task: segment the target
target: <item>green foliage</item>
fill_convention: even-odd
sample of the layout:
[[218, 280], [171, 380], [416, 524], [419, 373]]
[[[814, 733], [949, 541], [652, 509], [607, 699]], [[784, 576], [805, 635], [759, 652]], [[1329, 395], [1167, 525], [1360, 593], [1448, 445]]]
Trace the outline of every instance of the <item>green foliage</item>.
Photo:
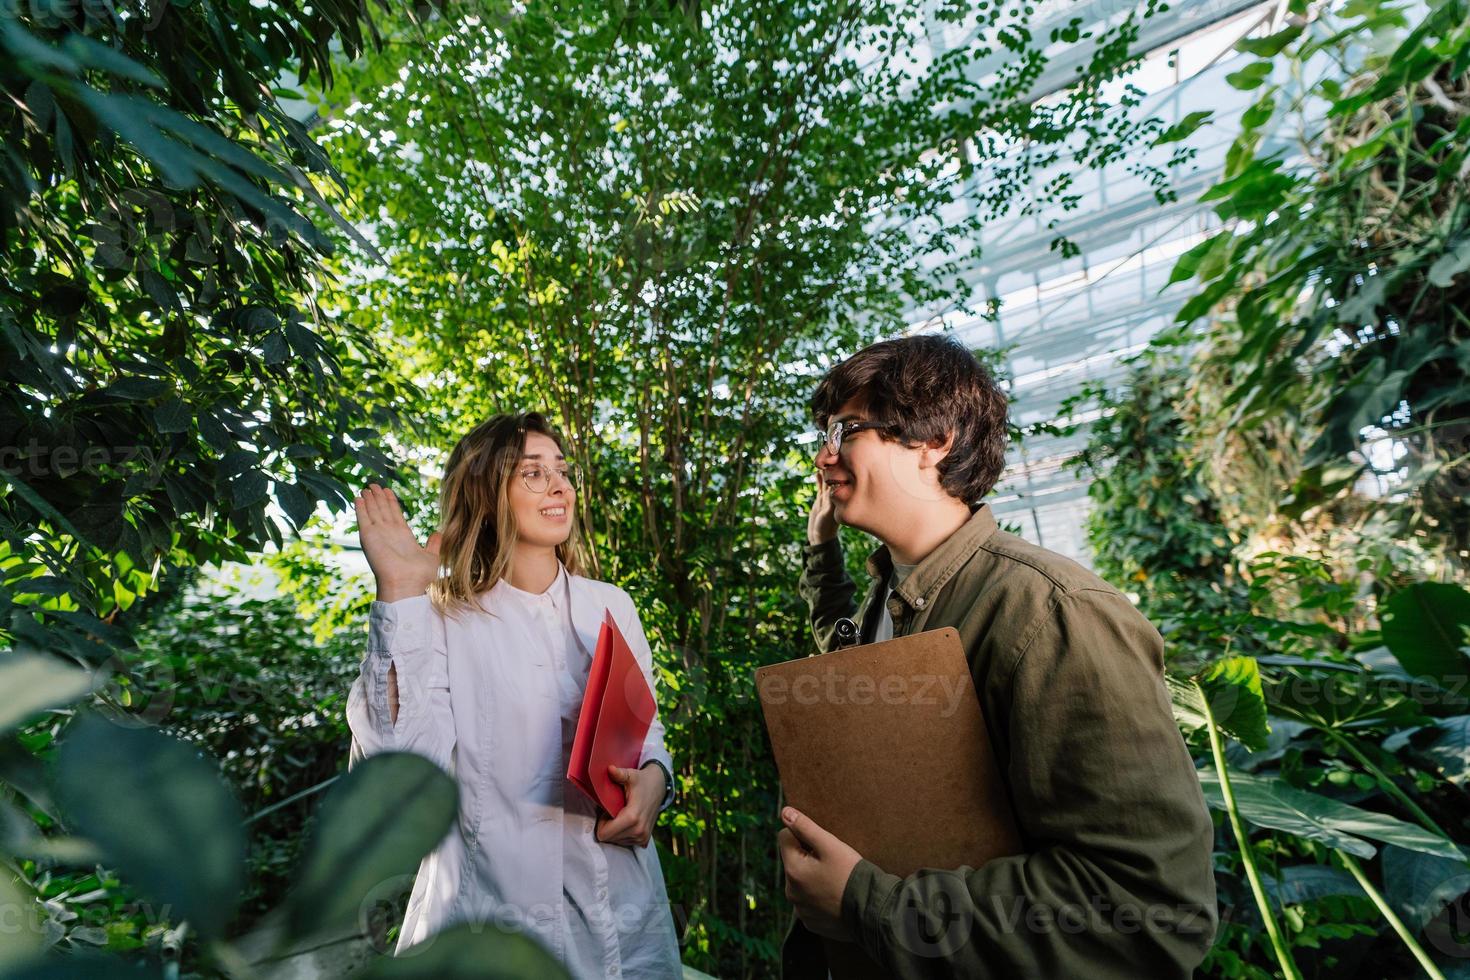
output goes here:
[[1204, 480], [1205, 465], [1181, 404], [1188, 401], [1191, 372], [1180, 356], [1152, 351], [1135, 362], [1121, 384], [1113, 392], [1090, 386], [1075, 396], [1064, 411], [1075, 411], [1081, 403], [1093, 404], [1103, 413], [1090, 431], [1087, 446], [1072, 464], [1090, 480], [1087, 491], [1092, 501], [1087, 523], [1094, 570], [1125, 592], [1136, 595], [1140, 607], [1168, 638], [1170, 658], [1193, 656], [1215, 638], [1183, 627], [1209, 621], [1240, 601], [1244, 591], [1234, 553], [1240, 534], [1225, 524], [1215, 495]]
[[[1206, 795], [1213, 808], [1232, 809], [1256, 832], [1223, 844], [1215, 860], [1222, 871], [1221, 899], [1227, 924], [1205, 967], [1207, 975], [1254, 976], [1275, 953], [1249, 930], [1260, 914], [1237, 876], [1245, 871], [1244, 847], [1262, 869], [1285, 865], [1277, 874], [1316, 880], [1337, 850], [1370, 858], [1380, 853], [1366, 838], [1418, 851], [1424, 867], [1405, 867], [1403, 853], [1387, 847], [1374, 873], [1388, 904], [1419, 934], [1438, 930], [1470, 889], [1470, 829], [1462, 785], [1465, 769], [1463, 671], [1444, 686], [1406, 671], [1379, 642], [1382, 634], [1364, 629], [1347, 636], [1288, 624], [1275, 630], [1249, 628], [1256, 647], [1268, 652], [1272, 637], [1290, 641], [1291, 653], [1229, 658], [1207, 665], [1199, 676], [1226, 685], [1206, 700], [1203, 684], [1169, 677], [1177, 716], [1200, 750], [1205, 719], [1217, 711], [1227, 718], [1259, 707], [1271, 727], [1263, 743], [1257, 724], [1225, 733], [1250, 744], [1233, 745], [1200, 771]], [[1279, 913], [1283, 941], [1300, 964], [1338, 965], [1368, 960], [1355, 975], [1376, 977], [1402, 954], [1354, 936], [1352, 909], [1322, 906], [1317, 895], [1294, 913], [1289, 903]], [[1299, 572], [1272, 586], [1287, 601], [1342, 615], [1343, 596], [1330, 578]], [[1272, 579], [1280, 556], [1267, 556], [1264, 569], [1245, 568], [1255, 587]], [[1228, 760], [1233, 796], [1228, 803], [1220, 784], [1218, 760]], [[1460, 589], [1441, 598], [1443, 608], [1454, 608], [1467, 593]], [[1450, 954], [1454, 948], [1442, 934], [1434, 947]], [[1262, 883], [1270, 892], [1271, 872], [1261, 870]], [[1270, 621], [1241, 614], [1240, 623]], [[1205, 634], [1219, 627], [1209, 622], [1197, 630]]]
[[[1384, 505], [1399, 538], [1421, 537], [1443, 558], [1463, 568], [1470, 559], [1470, 360], [1469, 277], [1470, 205], [1465, 177], [1470, 142], [1469, 9], [1462, 0], [1434, 0], [1416, 23], [1395, 6], [1372, 1], [1314, 9], [1315, 21], [1242, 46], [1261, 58], [1231, 76], [1233, 85], [1263, 89], [1228, 157], [1225, 179], [1205, 195], [1229, 229], [1182, 257], [1175, 278], [1196, 276], [1203, 288], [1180, 312], [1181, 323], [1207, 322], [1191, 334], [1208, 341], [1201, 368], [1219, 384], [1219, 429], [1261, 456], [1278, 452], [1281, 419], [1298, 419], [1301, 456], [1284, 459], [1282, 513], [1295, 520], [1341, 504], [1364, 471], [1400, 482], [1403, 494]], [[1264, 148], [1263, 135], [1277, 125], [1301, 127], [1304, 159], [1295, 162]], [[1277, 103], [1300, 119], [1282, 119]]]
[[344, 712], [346, 694], [361, 659], [361, 633], [367, 596], [357, 595], [358, 614], [322, 642], [312, 640], [317, 615], [300, 611], [289, 592], [254, 599], [245, 593], [260, 590], [260, 583], [190, 588], [161, 608], [134, 652], [121, 659], [107, 689], [130, 716], [159, 725], [205, 748], [215, 759], [245, 809], [250, 837], [250, 875], [240, 921], [249, 924], [284, 900], [287, 884], [297, 875], [305, 852], [301, 832], [320, 800], [319, 794], [336, 780], [343, 766], [348, 735]]
[[[244, 874], [244, 836], [234, 795], [194, 747], [120, 717], [108, 720], [94, 714], [71, 727], [59, 753], [59, 792], [75, 828], [88, 835], [101, 860], [122, 870], [144, 899], [144, 913], [152, 920], [180, 923], [171, 942], [175, 959], [184, 923], [210, 941], [201, 952], [211, 969], [237, 972], [246, 962], [242, 951], [222, 938], [239, 898]], [[451, 778], [423, 757], [404, 753], [385, 753], [363, 761], [327, 798], [313, 830], [313, 842], [293, 896], [252, 944], [278, 959], [307, 939], [339, 936], [344, 927], [355, 927], [381, 883], [408, 875], [444, 834], [457, 813], [457, 790]], [[491, 930], [477, 943], [478, 954], [493, 958], [502, 951], [524, 965], [535, 961], [524, 940]], [[32, 968], [52, 977], [69, 970], [102, 970], [104, 962], [51, 955]], [[7, 975], [26, 976], [31, 959], [10, 963]], [[87, 941], [112, 946], [111, 930]]]
[[[343, 924], [377, 930], [372, 941], [382, 944], [384, 923], [355, 918], [372, 905], [384, 882], [402, 882], [439, 835], [432, 828], [452, 806], [453, 786], [424, 773], [424, 761], [412, 756], [365, 775], [360, 768], [344, 784], [344, 801], [322, 808], [314, 847], [302, 832], [314, 824], [323, 789], [337, 789], [347, 733], [341, 707], [360, 658], [361, 617], [323, 645], [314, 644], [289, 595], [256, 600], [219, 587], [184, 591], [163, 610], [136, 650], [120, 657], [108, 679], [107, 722], [80, 729], [53, 720], [20, 730], [23, 745], [48, 756], [59, 736], [61, 808], [36, 778], [20, 744], [0, 750], [0, 773], [46, 833], [38, 836], [22, 813], [0, 804], [0, 845], [26, 858], [20, 864], [45, 909], [38, 909], [41, 928], [22, 937], [73, 948], [145, 953], [194, 965], [228, 955], [198, 941], [201, 932], [218, 934], [222, 920], [232, 935], [254, 928], [241, 942], [259, 953], [298, 936], [328, 934]], [[210, 815], [205, 802], [225, 800], [216, 769], [228, 779], [231, 815]], [[94, 842], [60, 835], [75, 818]], [[242, 871], [246, 833], [249, 841], [248, 882], [226, 880]], [[126, 884], [97, 867], [103, 861], [125, 868]], [[392, 827], [363, 844], [358, 835], [386, 821]], [[191, 746], [156, 733], [160, 723], [189, 740]], [[433, 800], [448, 787], [451, 804]], [[186, 909], [202, 905], [204, 915], [184, 915]], [[403, 809], [410, 798], [429, 809]], [[231, 848], [241, 848], [233, 859], [218, 857]], [[180, 863], [180, 847], [194, 859]]]
[[328, 315], [315, 300], [325, 283], [321, 263], [333, 246], [310, 217], [337, 218], [322, 195], [341, 192], [340, 179], [301, 123], [286, 109], [282, 74], [329, 83], [333, 57], [357, 55], [374, 29], [362, 3], [338, 4], [326, 10], [290, 3], [239, 2], [222, 4], [23, 5], [8, 11], [0, 30], [6, 154], [0, 158], [0, 273], [7, 285], [0, 334], [0, 637], [99, 664], [125, 636], [126, 610], [175, 569], [248, 554], [283, 540], [272, 504], [298, 529], [320, 500], [340, 511], [356, 474], [394, 472], [377, 445], [377, 426], [400, 422], [390, 403], [400, 385], [388, 378], [347, 389], [333, 385], [345, 359], [373, 359], [370, 336]]
[[[391, 404], [402, 384], [389, 376], [342, 384], [344, 362], [378, 363], [371, 336], [325, 311], [318, 302], [332, 243], [313, 220], [341, 221], [324, 199], [341, 191], [340, 179], [288, 104], [283, 75], [329, 84], [334, 60], [357, 55], [376, 31], [363, 4], [230, 3], [12, 4], [0, 24], [0, 121], [7, 147], [0, 159], [0, 275], [7, 289], [0, 311], [0, 638], [7, 680], [0, 698], [6, 725], [97, 688], [100, 704], [127, 713], [139, 689], [125, 670], [136, 627], [199, 566], [281, 544], [280, 514], [298, 530], [321, 500], [341, 511], [359, 473], [392, 474], [375, 427], [403, 423]], [[61, 713], [3, 745], [4, 849], [24, 853], [19, 882], [46, 902], [25, 919], [45, 944], [159, 949], [162, 926], [187, 915], [192, 931], [213, 939], [228, 925], [240, 892], [239, 820], [183, 746], [137, 731], [106, 738], [83, 728], [58, 756], [59, 807], [29, 752], [49, 756], [67, 716]], [[173, 906], [171, 915], [137, 903], [108, 871], [76, 872], [100, 858], [90, 843], [60, 832], [75, 818], [136, 888]], [[185, 684], [151, 691], [161, 715], [131, 712], [132, 721], [157, 725]], [[96, 669], [79, 684], [62, 669], [69, 661]], [[169, 930], [160, 951], [177, 956], [180, 930]], [[113, 911], [104, 923], [77, 915], [108, 904]], [[197, 864], [180, 868], [174, 848], [186, 848]], [[181, 795], [196, 805], [192, 819], [179, 812]], [[55, 657], [43, 674], [33, 656]], [[152, 786], [123, 785], [151, 773]], [[110, 785], [121, 800], [96, 795]]]
[[[341, 701], [356, 665], [360, 602], [314, 549], [284, 540], [275, 512], [300, 532], [322, 502], [339, 511], [362, 476], [411, 474], [490, 411], [542, 407], [558, 417], [589, 480], [577, 495], [594, 573], [633, 592], [656, 652], [682, 800], [658, 842], [675, 903], [690, 913], [686, 956], [723, 976], [768, 974], [787, 918], [770, 841], [779, 796], [749, 684], [752, 668], [811, 648], [793, 588], [808, 487], [805, 402], [817, 373], [867, 340], [899, 328], [905, 309], [956, 307], [958, 261], [981, 224], [1011, 210], [1077, 203], [1070, 178], [1036, 188], [1029, 178], [1069, 154], [1078, 170], [1169, 143], [1183, 162], [1206, 111], [1167, 129], [1103, 103], [1100, 84], [1124, 70], [1142, 13], [1102, 33], [1075, 90], [1031, 104], [1047, 41], [1081, 39], [1076, 26], [1033, 38], [1024, 4], [940, 5], [936, 19], [975, 24], [978, 38], [915, 75], [904, 68], [905, 30], [922, 4], [549, 5], [478, 0], [427, 19], [391, 10], [392, 45], [344, 68], [378, 32], [364, 6], [230, 2], [16, 17], [3, 23], [6, 156], [0, 159], [0, 261], [9, 290], [0, 325], [0, 546], [0, 641], [103, 668], [97, 698], [119, 724], [163, 725], [218, 760], [155, 732], [49, 715], [0, 743], [0, 847], [22, 856], [16, 890], [47, 900], [46, 941], [178, 958], [188, 914], [190, 964], [237, 968], [246, 944], [272, 951], [361, 924], [381, 882], [407, 875], [453, 817], [453, 786], [417, 758], [371, 760], [343, 780]], [[1182, 319], [1210, 318], [1198, 360], [1155, 355], [1110, 394], [1090, 452], [1098, 569], [1137, 597], [1194, 676], [1170, 679], [1183, 729], [1235, 782], [1236, 837], [1217, 853], [1228, 927], [1205, 972], [1265, 977], [1260, 923], [1279, 920], [1293, 954], [1319, 971], [1380, 977], [1405, 966], [1401, 948], [1359, 924], [1376, 907], [1330, 848], [1377, 856], [1369, 870], [1408, 927], [1431, 935], [1465, 894], [1467, 723], [1462, 589], [1414, 584], [1410, 538], [1455, 561], [1465, 559], [1465, 370], [1467, 29], [1463, 0], [1435, 1], [1421, 24], [1368, 0], [1241, 44], [1255, 58], [1229, 81], [1259, 94], [1210, 200], [1230, 226], [1182, 256], [1173, 278], [1202, 283]], [[1393, 433], [1409, 449], [1405, 499], [1384, 502], [1392, 531], [1346, 555], [1242, 547], [1291, 523], [1373, 527], [1351, 486], [1364, 467], [1363, 428]], [[557, 970], [529, 940], [465, 928], [370, 973], [444, 975], [494, 962], [510, 976]], [[1307, 138], [1310, 168], [1259, 153], [1267, 127], [1302, 102], [1275, 82], [1320, 53], [1344, 58], [1349, 77], [1314, 82], [1331, 113]], [[12, 651], [0, 665], [0, 728], [83, 695], [78, 674]], [[232, 601], [186, 587], [190, 567], [269, 548], [295, 599]], [[305, 86], [326, 127], [320, 147], [297, 120], [283, 74]], [[123, 975], [120, 962], [74, 957], [37, 966], [38, 975]], [[197, 860], [182, 864], [138, 827], [170, 827]], [[401, 486], [425, 531], [435, 487]], [[59, 761], [56, 800], [32, 754]], [[325, 198], [346, 202], [365, 239], [337, 218]], [[984, 85], [972, 68], [1000, 53], [1004, 64]], [[298, 833], [328, 788], [307, 848]], [[1248, 897], [1240, 874], [1264, 868]]]

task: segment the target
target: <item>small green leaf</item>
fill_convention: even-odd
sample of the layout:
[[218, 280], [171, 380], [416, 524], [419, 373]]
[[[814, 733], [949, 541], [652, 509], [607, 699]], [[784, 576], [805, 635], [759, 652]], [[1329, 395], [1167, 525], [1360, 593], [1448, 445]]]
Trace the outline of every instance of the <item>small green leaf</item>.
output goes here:
[[274, 481], [275, 495], [277, 502], [298, 531], [303, 528], [314, 512], [315, 501], [297, 485], [281, 481]]
[[269, 492], [269, 479], [265, 474], [255, 470], [251, 470], [240, 474], [228, 482], [232, 506], [237, 509], [242, 509], [258, 503], [266, 498]]
[[1428, 278], [1433, 285], [1446, 289], [1451, 286], [1455, 277], [1470, 267], [1470, 236], [1445, 251], [1431, 266], [1428, 272]]
[[279, 329], [281, 325], [281, 321], [274, 311], [265, 306], [253, 306], [248, 308], [237, 317], [236, 322], [246, 333], [253, 335]]
[[271, 331], [262, 342], [262, 360], [269, 365], [277, 364], [286, 360], [290, 352], [284, 336], [280, 331]]
[[156, 429], [159, 433], [165, 434], [188, 431], [191, 425], [193, 417], [191, 410], [180, 398], [174, 397], [165, 402], [154, 411], [154, 421]]
[[1257, 129], [1270, 119], [1275, 109], [1276, 103], [1274, 95], [1268, 92], [1243, 113], [1241, 121], [1241, 126], [1246, 129]]
[[168, 394], [172, 391], [172, 385], [167, 380], [142, 377], [133, 377], [123, 379], [96, 393], [97, 395], [128, 400], [148, 400]]
[[1295, 24], [1264, 38], [1247, 38], [1240, 41], [1235, 46], [1237, 50], [1264, 58], [1274, 57], [1302, 34], [1303, 27]]
[[1267, 61], [1256, 61], [1235, 72], [1226, 76], [1226, 82], [1237, 89], [1248, 90], [1258, 88], [1265, 82], [1271, 71], [1271, 63]]
[[1180, 141], [1191, 135], [1209, 120], [1213, 113], [1211, 109], [1191, 112], [1177, 123], [1166, 130], [1154, 141], [1154, 145], [1161, 145]]
[[1171, 272], [1167, 285], [1192, 278], [1198, 272], [1200, 267], [1213, 251], [1227, 242], [1231, 236], [1229, 232], [1221, 232], [1197, 244], [1181, 255]]

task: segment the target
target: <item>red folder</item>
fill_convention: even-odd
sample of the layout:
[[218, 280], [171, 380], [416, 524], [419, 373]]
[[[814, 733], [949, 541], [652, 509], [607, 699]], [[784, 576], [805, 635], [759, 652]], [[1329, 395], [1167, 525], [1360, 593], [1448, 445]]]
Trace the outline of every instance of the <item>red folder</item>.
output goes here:
[[637, 769], [647, 732], [656, 714], [656, 702], [639, 666], [610, 611], [606, 611], [592, 662], [572, 748], [567, 778], [612, 816], [616, 816], [626, 804], [625, 792], [609, 775], [609, 765], [630, 769]]

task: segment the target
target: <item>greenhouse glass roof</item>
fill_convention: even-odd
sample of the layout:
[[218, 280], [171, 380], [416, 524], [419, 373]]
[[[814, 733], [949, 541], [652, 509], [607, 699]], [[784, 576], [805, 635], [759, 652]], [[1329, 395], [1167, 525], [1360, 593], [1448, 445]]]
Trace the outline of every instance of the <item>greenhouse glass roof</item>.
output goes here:
[[[1152, 186], [1129, 170], [1139, 157], [1075, 176], [1081, 206], [990, 223], [964, 263], [963, 279], [972, 289], [972, 310], [1000, 300], [998, 315], [959, 317], [915, 308], [911, 330], [932, 330], [941, 322], [974, 347], [1004, 352], [1004, 370], [1012, 385], [1013, 419], [1024, 427], [1064, 421], [1062, 404], [1086, 383], [1119, 379], [1126, 358], [1142, 350], [1156, 333], [1170, 324], [1189, 291], [1187, 282], [1166, 287], [1175, 259], [1219, 223], [1207, 205], [1196, 203], [1201, 193], [1217, 181], [1243, 112], [1256, 98], [1227, 84], [1224, 76], [1240, 67], [1233, 46], [1245, 35], [1270, 32], [1283, 5], [1220, 0], [1185, 0], [1148, 19], [1138, 44], [1149, 56], [1126, 81], [1148, 93], [1141, 109], [1171, 125], [1195, 110], [1212, 110], [1211, 123], [1192, 138], [1198, 156], [1169, 175], [1177, 200], [1161, 205]], [[1065, 438], [1032, 432], [1010, 455], [1007, 470], [991, 501], [998, 517], [1034, 542], [1086, 562], [1087, 485], [1067, 465], [1085, 442], [1085, 429]], [[1033, 36], [1046, 36], [1048, 17], [1062, 22], [1078, 15], [1093, 24], [1114, 22], [1136, 5], [1109, 0], [1087, 3], [1050, 3], [1039, 6]], [[1057, 90], [1090, 52], [1086, 43], [1052, 49], [1050, 65], [1033, 92], [1039, 98]], [[950, 25], [930, 25], [929, 43], [935, 49], [971, 42], [973, 35]], [[1065, 259], [1049, 246], [1061, 234], [1081, 248], [1077, 256]], [[1168, 163], [1171, 146], [1148, 151], [1160, 167]], [[1034, 177], [1039, 184], [1055, 175], [1055, 170]]]

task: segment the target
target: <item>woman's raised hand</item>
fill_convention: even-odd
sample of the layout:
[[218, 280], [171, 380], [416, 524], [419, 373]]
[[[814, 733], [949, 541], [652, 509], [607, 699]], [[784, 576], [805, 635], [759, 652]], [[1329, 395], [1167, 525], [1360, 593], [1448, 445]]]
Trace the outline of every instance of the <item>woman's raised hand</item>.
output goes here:
[[430, 535], [425, 546], [421, 546], [405, 519], [399, 502], [393, 492], [374, 483], [368, 485], [354, 501], [358, 522], [361, 546], [377, 581], [377, 599], [386, 602], [424, 594], [438, 575], [440, 534], [436, 532]]

